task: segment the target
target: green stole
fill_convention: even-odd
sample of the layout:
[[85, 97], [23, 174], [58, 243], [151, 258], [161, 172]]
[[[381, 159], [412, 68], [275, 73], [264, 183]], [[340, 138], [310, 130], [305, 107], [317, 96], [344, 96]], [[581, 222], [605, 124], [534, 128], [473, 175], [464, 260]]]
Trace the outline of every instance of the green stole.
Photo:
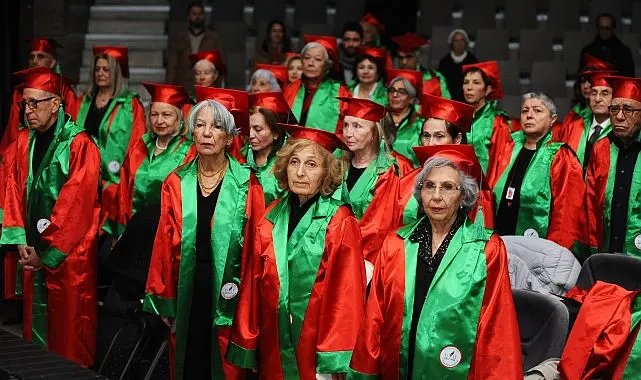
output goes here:
[[420, 206], [417, 200], [414, 196], [411, 196], [409, 200], [405, 206], [403, 210], [403, 214], [402, 223], [403, 225], [407, 225], [412, 223], [417, 220]]
[[[636, 247], [635, 241], [641, 234], [641, 159], [637, 159], [634, 169], [632, 184], [630, 189], [625, 240], [623, 246], [623, 253], [632, 255], [637, 257], [641, 257], [641, 249]], [[603, 214], [604, 218], [603, 223], [604, 228], [603, 241], [603, 252], [609, 252], [610, 231], [612, 212], [612, 205], [613, 193], [616, 177], [616, 171], [619, 149], [616, 144], [610, 142], [610, 164], [604, 200], [605, 205]], [[641, 141], [641, 133], [634, 139], [638, 142]]]
[[497, 109], [498, 101], [487, 101], [485, 105], [478, 111], [474, 115], [474, 120], [471, 127], [471, 131], [466, 133], [467, 140], [468, 144], [472, 145], [477, 156], [481, 164], [484, 173], [487, 173], [489, 162], [489, 147], [494, 129], [495, 118], [499, 116], [506, 116], [506, 113]]
[[277, 150], [273, 149], [270, 153], [265, 164], [261, 166], [257, 165], [254, 159], [253, 151], [251, 149], [247, 149], [245, 156], [247, 161], [247, 165], [253, 170], [257, 178], [263, 189], [265, 200], [265, 204], [266, 206], [270, 205], [272, 201], [283, 196], [286, 192], [279, 187], [278, 182], [273, 172], [273, 168], [276, 161], [276, 154]]
[[[585, 151], [588, 139], [589, 139], [590, 128], [592, 121], [593, 117], [591, 112], [588, 117], [583, 118], [584, 122], [584, 127], [579, 144], [577, 148], [576, 154], [579, 161], [582, 167], [585, 156]], [[606, 137], [611, 132], [612, 128], [610, 120], [609, 119], [602, 123], [601, 122], [602, 127], [605, 124], [596, 141]]]
[[[465, 224], [455, 233], [435, 274], [419, 317], [416, 338], [413, 366], [413, 379], [424, 379], [467, 378], [474, 351], [478, 325], [485, 290], [487, 271], [485, 246], [492, 232], [485, 230], [480, 234], [476, 233], [474, 224], [467, 219]], [[400, 379], [407, 378], [408, 364], [409, 335], [413, 310], [419, 244], [410, 241], [409, 237], [425, 216], [412, 224], [398, 230], [398, 235], [405, 240], [405, 274], [404, 313], [400, 351]], [[441, 362], [442, 351], [449, 347], [455, 347], [461, 352], [461, 360], [457, 365], [447, 369]]]
[[[445, 77], [439, 72], [435, 70], [427, 70], [423, 72], [423, 82], [430, 80], [433, 78], [431, 74], [433, 72], [440, 82], [441, 96], [446, 99], [451, 99], [451, 95], [449, 91]], [[416, 69], [420, 71], [421, 67], [420, 66]]]
[[[126, 90], [118, 98], [113, 98], [107, 109], [99, 127], [98, 135], [95, 139], [101, 154], [101, 179], [110, 183], [119, 183], [120, 171], [123, 162], [128, 148], [133, 126], [133, 114], [132, 101], [139, 96], [133, 92]], [[76, 119], [78, 125], [84, 125], [88, 111], [91, 105], [91, 100], [86, 94], [83, 98], [79, 112]], [[115, 115], [112, 115], [113, 110], [118, 104], [118, 109]]]
[[296, 350], [308, 304], [325, 248], [326, 229], [342, 202], [322, 196], [310, 208], [299, 222], [289, 239], [287, 239], [290, 209], [288, 197], [296, 195], [288, 194], [280, 200], [265, 217], [273, 224], [272, 234], [274, 251], [280, 286], [278, 313], [279, 346], [283, 373], [286, 380], [300, 379], [296, 356]]
[[[376, 83], [375, 87], [370, 96], [369, 99], [381, 105], [386, 106], [388, 105], [387, 89], [384, 84], [382, 80], [381, 80]], [[352, 80], [347, 86], [351, 94], [355, 94], [352, 96], [356, 97], [355, 90], [357, 84], [355, 80]]]
[[[306, 126], [331, 132], [335, 132], [339, 117], [340, 109], [339, 100], [335, 97], [339, 96], [340, 82], [336, 82], [326, 77], [319, 85], [311, 101], [306, 120]], [[301, 82], [299, 90], [294, 100], [292, 111], [297, 120], [301, 120], [302, 111], [305, 94], [305, 88], [303, 83]]]
[[572, 109], [578, 116], [584, 119], [590, 119], [591, 121], [592, 115], [591, 108], [587, 105], [583, 106], [582, 107], [580, 103], [576, 103]]
[[[630, 353], [622, 378], [626, 380], [641, 379], [641, 340], [638, 335]], [[641, 320], [641, 297], [637, 296], [633, 302], [631, 308], [631, 333], [638, 327]]]
[[[224, 327], [231, 327], [238, 300], [237, 295], [227, 300], [221, 294], [222, 284], [240, 286], [240, 269], [245, 225], [247, 220], [246, 209], [247, 194], [249, 190], [250, 170], [237, 162], [233, 157], [227, 155], [229, 166], [223, 179], [213, 218], [211, 231], [213, 289], [212, 342], [212, 369], [214, 378], [224, 378], [217, 328]], [[196, 260], [197, 192], [197, 158], [176, 171], [181, 180], [182, 214], [182, 235], [180, 264], [177, 295], [175, 368], [176, 380], [182, 380], [193, 291]]]
[[[550, 142], [553, 135], [550, 132], [538, 141], [536, 151], [525, 173], [520, 192], [520, 205], [515, 233], [522, 236], [528, 229], [534, 229], [540, 238], [546, 238], [548, 231], [550, 211], [552, 197], [550, 176], [551, 166], [555, 156], [564, 143], [558, 142]], [[512, 134], [514, 145], [509, 165], [503, 173], [494, 188], [495, 210], [499, 209], [505, 186], [511, 170], [519, 153], [524, 146], [526, 136], [520, 131]]]
[[422, 127], [425, 120], [417, 114], [417, 111], [410, 105], [410, 112], [406, 118], [398, 125], [397, 129], [396, 138], [391, 146], [393, 150], [411, 160], [415, 167], [421, 166], [412, 148], [412, 147], [420, 145], [420, 136], [422, 132]]

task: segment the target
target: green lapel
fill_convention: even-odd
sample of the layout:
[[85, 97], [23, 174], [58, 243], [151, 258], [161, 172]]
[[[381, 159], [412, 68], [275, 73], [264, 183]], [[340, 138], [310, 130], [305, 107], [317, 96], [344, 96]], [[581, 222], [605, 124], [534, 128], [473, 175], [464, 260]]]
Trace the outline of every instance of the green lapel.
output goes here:
[[[377, 156], [369, 165], [354, 185], [352, 189], [349, 193], [350, 204], [355, 215], [358, 220], [362, 218], [369, 205], [370, 205], [374, 195], [375, 186], [380, 175], [384, 174], [393, 163], [393, 162], [388, 156], [384, 149], [379, 149], [379, 152]], [[348, 173], [346, 170], [344, 177], [345, 180], [347, 177]]]

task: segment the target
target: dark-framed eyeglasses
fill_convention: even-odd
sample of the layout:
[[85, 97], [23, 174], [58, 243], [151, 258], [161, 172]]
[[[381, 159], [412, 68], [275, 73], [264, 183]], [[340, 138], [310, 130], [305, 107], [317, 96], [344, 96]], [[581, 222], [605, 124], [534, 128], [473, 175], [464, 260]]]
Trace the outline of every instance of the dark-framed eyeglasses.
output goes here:
[[625, 117], [630, 117], [635, 113], [633, 112], [641, 111], [641, 108], [634, 108], [630, 106], [626, 105], [621, 106], [619, 105], [611, 105], [608, 109], [611, 116], [615, 116], [618, 115], [621, 110], [622, 110]]
[[43, 102], [51, 100], [55, 98], [55, 96], [43, 99], [36, 100], [32, 99], [27, 101], [23, 99], [22, 101], [17, 102], [18, 105], [23, 111], [28, 105], [30, 109], [35, 110], [37, 109], [39, 104]]
[[398, 88], [391, 87], [387, 89], [388, 93], [388, 94], [392, 95], [397, 94], [402, 96], [406, 96], [410, 94], [408, 92], [406, 89], [402, 88], [396, 89]]

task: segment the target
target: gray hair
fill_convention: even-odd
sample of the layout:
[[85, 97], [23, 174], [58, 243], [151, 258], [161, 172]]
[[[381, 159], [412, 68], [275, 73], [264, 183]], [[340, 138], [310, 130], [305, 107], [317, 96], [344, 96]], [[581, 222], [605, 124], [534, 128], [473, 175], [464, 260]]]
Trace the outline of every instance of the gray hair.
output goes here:
[[460, 34], [464, 37], [466, 44], [469, 44], [469, 37], [466, 31], [463, 29], [457, 28], [459, 29], [453, 29], [448, 36], [447, 41], [448, 45], [451, 45], [454, 37], [456, 34]]
[[523, 95], [522, 99], [521, 108], [522, 108], [525, 101], [529, 99], [536, 99], [542, 101], [543, 103], [550, 112], [550, 115], [556, 115], [557, 109], [555, 104], [551, 97], [544, 93], [539, 91], [533, 91], [535, 92], [530, 92]]
[[189, 120], [189, 132], [193, 133], [196, 121], [201, 111], [207, 108], [211, 109], [213, 116], [213, 120], [215, 125], [220, 123], [221, 127], [228, 135], [236, 136], [241, 132], [236, 127], [234, 119], [231, 113], [221, 104], [215, 100], [207, 99], [196, 104], [190, 113]]
[[[166, 103], [176, 112], [178, 125], [172, 136], [172, 137], [176, 136], [182, 133], [184, 129], [184, 115], [181, 109], [173, 105]], [[146, 122], [146, 131], [155, 136], [153, 132], [151, 120], [151, 109], [154, 102], [150, 102], [149, 109], [147, 113]]]
[[322, 48], [324, 61], [324, 66], [326, 71], [327, 71], [332, 67], [333, 63], [333, 62], [330, 58], [328, 53], [326, 49], [323, 45], [319, 43], [314, 41], [315, 42], [310, 42], [305, 45], [301, 51], [301, 61], [305, 55], [307, 51], [313, 48]]
[[478, 199], [479, 187], [476, 181], [470, 176], [461, 170], [449, 159], [436, 156], [426, 161], [421, 171], [416, 178], [414, 189], [414, 196], [419, 204], [419, 213], [424, 213], [422, 206], [422, 200], [421, 191], [424, 179], [432, 169], [449, 166], [455, 169], [459, 172], [461, 181], [461, 189], [463, 193], [461, 204], [462, 211], [467, 214], [469, 212], [476, 206]]
[[417, 99], [417, 92], [415, 88], [411, 83], [409, 80], [404, 77], [400, 76], [398, 76], [391, 80], [389, 84], [388, 88], [391, 88], [394, 84], [398, 82], [402, 82], [406, 91], [407, 91], [409, 96], [413, 99]]
[[202, 62], [204, 62], [208, 64], [208, 66], [210, 66], [214, 73], [217, 73], [218, 71], [215, 65], [210, 61], [206, 59], [201, 59], [195, 63], [193, 67], [195, 71], [195, 67]]
[[98, 59], [106, 59], [108, 62], [110, 73], [110, 78], [114, 93], [113, 94], [114, 98], [120, 97], [127, 87], [127, 79], [123, 77], [121, 68], [117, 60], [110, 55], [102, 53], [95, 56], [90, 67], [89, 78], [89, 89], [86, 94], [90, 100], [98, 93], [98, 88], [95, 82], [95, 69]]
[[254, 81], [261, 79], [270, 82], [271, 91], [282, 91], [275, 77], [271, 71], [264, 69], [257, 69], [253, 74], [250, 81], [249, 90], [251, 90], [251, 86], [253, 85]]

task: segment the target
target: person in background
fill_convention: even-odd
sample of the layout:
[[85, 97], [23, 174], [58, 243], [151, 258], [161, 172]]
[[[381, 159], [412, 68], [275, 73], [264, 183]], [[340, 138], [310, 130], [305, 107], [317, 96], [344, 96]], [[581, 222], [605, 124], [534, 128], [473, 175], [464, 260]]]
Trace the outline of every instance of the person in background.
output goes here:
[[498, 108], [498, 99], [503, 99], [503, 93], [497, 61], [487, 61], [463, 66], [463, 72], [464, 78], [463, 87], [465, 102], [473, 106], [475, 110], [471, 131], [466, 134], [468, 144], [472, 145], [485, 173], [489, 173], [496, 159], [497, 154], [511, 139], [510, 135], [511, 131], [510, 120], [507, 114]]
[[215, 31], [205, 26], [205, 10], [202, 2], [192, 2], [187, 9], [188, 29], [171, 35], [168, 42], [166, 81], [168, 83], [182, 86], [190, 91], [193, 87], [192, 75], [190, 75], [190, 69], [193, 65], [190, 61], [189, 55], [196, 52], [216, 50], [222, 51], [222, 42], [219, 34]]
[[596, 17], [596, 23], [597, 33], [594, 40], [583, 48], [580, 55], [579, 70], [586, 66], [585, 53], [592, 56], [611, 63], [616, 71], [627, 77], [635, 77], [635, 67], [632, 53], [629, 47], [624, 44], [616, 35], [615, 31], [616, 27], [616, 20], [611, 14], [603, 13]]
[[303, 62], [301, 56], [298, 54], [292, 53], [290, 57], [286, 60], [287, 71], [288, 85], [299, 79], [301, 79], [303, 71]]
[[176, 340], [170, 344], [173, 378], [177, 380], [200, 379], [244, 379], [244, 371], [224, 359], [231, 326], [239, 299], [238, 292], [245, 285], [239, 281], [246, 272], [253, 241], [252, 234], [260, 217], [264, 211], [264, 197], [259, 183], [249, 167], [240, 164], [225, 151], [238, 131], [233, 116], [222, 104], [212, 100], [204, 100], [195, 105], [190, 117], [189, 126], [197, 152], [196, 159], [174, 171], [163, 183], [161, 193], [161, 215], [153, 249], [147, 282], [143, 310], [160, 315]]
[[260, 64], [256, 64], [256, 70], [264, 69], [270, 71], [273, 75], [277, 82], [280, 87], [278, 91], [280, 91], [286, 87], [289, 83], [288, 78], [288, 70], [286, 65], [280, 65]]
[[357, 98], [369, 99], [384, 106], [387, 106], [387, 89], [385, 86], [385, 81], [387, 56], [387, 52], [384, 48], [365, 47], [363, 46], [356, 49], [356, 59], [354, 63], [354, 71], [356, 75], [355, 79], [348, 84], [349, 91]]
[[473, 149], [468, 145], [425, 146], [424, 166], [417, 178], [413, 193], [421, 207], [421, 217], [415, 222], [389, 234], [383, 243], [374, 272], [365, 315], [353, 353], [347, 379], [419, 379], [428, 377], [435, 379], [517, 379], [523, 376], [519, 328], [511, 292], [506, 247], [499, 236], [483, 228], [482, 222], [473, 222], [466, 216], [476, 205], [483, 174]]
[[6, 170], [4, 218], [0, 240], [0, 246], [17, 245], [20, 258], [24, 312], [23, 336], [26, 341], [43, 346], [55, 353], [82, 366], [89, 367], [93, 364], [96, 347], [97, 311], [97, 266], [98, 224], [100, 213], [99, 195], [100, 177], [100, 151], [90, 136], [65, 113], [60, 95], [65, 77], [45, 67], [35, 67], [14, 74], [23, 79], [21, 105], [29, 127], [21, 129], [15, 141], [15, 158], [9, 162]]
[[303, 63], [303, 73], [301, 79], [291, 83], [284, 91], [284, 95], [294, 115], [301, 125], [306, 125], [318, 129], [334, 132], [340, 127], [343, 110], [337, 98], [339, 96], [351, 96], [349, 90], [343, 85], [329, 77], [332, 71], [336, 72], [339, 65], [337, 40], [333, 37], [305, 35], [304, 39], [305, 45], [301, 52]]
[[102, 186], [101, 203], [105, 214], [115, 206], [122, 165], [128, 152], [133, 145], [137, 143], [146, 131], [146, 119], [143, 106], [138, 95], [128, 89], [127, 80], [129, 76], [128, 61], [128, 51], [127, 47], [93, 46], [94, 58], [92, 62], [89, 80], [89, 90], [79, 98], [79, 105], [74, 113], [77, 124], [85, 129], [89, 135], [93, 137], [100, 149], [101, 157], [101, 170]]
[[399, 68], [409, 70], [419, 70], [423, 75], [423, 94], [429, 94], [449, 99], [451, 96], [444, 76], [436, 70], [428, 69], [420, 65], [420, 48], [425, 45], [431, 43], [416, 33], [406, 33], [406, 34], [391, 38], [398, 46], [398, 50]]
[[280, 20], [273, 20], [268, 24], [265, 37], [258, 49], [256, 51], [251, 63], [251, 67], [255, 68], [259, 63], [278, 65], [285, 63], [287, 52], [291, 51], [291, 41], [287, 33], [285, 25]]
[[340, 58], [340, 71], [344, 83], [350, 83], [355, 77], [354, 68], [354, 64], [356, 57], [356, 48], [360, 46], [363, 38], [363, 29], [359, 23], [353, 22], [347, 22], [343, 27], [339, 54]]
[[266, 69], [257, 69], [252, 75], [250, 82], [249, 88], [249, 92], [252, 93], [268, 92], [281, 91], [281, 88], [276, 78], [272, 72]]
[[210, 51], [204, 51], [190, 54], [189, 56], [193, 69], [193, 85], [208, 87], [223, 87], [223, 79], [226, 74], [227, 68], [220, 51], [218, 50], [212, 50]]
[[464, 29], [454, 29], [449, 35], [447, 41], [451, 51], [441, 59], [438, 66], [438, 70], [446, 80], [447, 87], [453, 100], [464, 102], [463, 89], [463, 73], [462, 66], [479, 62], [478, 60], [472, 53], [468, 51], [469, 38]]
[[184, 123], [182, 109], [188, 101], [188, 93], [183, 87], [163, 84], [144, 82], [143, 84], [151, 96], [151, 103], [149, 115], [149, 131], [142, 136], [132, 147], [128, 152], [122, 167], [117, 194], [117, 201], [112, 210], [108, 210], [107, 223], [102, 227], [106, 232], [117, 238], [122, 235], [133, 216], [140, 210], [148, 206], [160, 206], [161, 186], [166, 177], [178, 167], [192, 160], [196, 154], [192, 141], [186, 137], [187, 128]]
[[278, 152], [274, 172], [280, 186], [288, 194], [268, 208], [264, 217], [249, 239], [254, 245], [251, 270], [243, 276], [238, 307], [226, 359], [240, 367], [257, 369], [261, 378], [321, 379], [342, 378], [347, 371], [359, 326], [363, 318], [366, 294], [366, 280], [359, 225], [348, 204], [331, 196], [342, 182], [341, 164], [332, 153], [339, 147], [344, 148], [342, 141], [333, 133], [308, 127], [282, 125], [291, 134], [283, 148]]
[[609, 109], [612, 130], [607, 137], [596, 142], [591, 154], [599, 159], [591, 159], [588, 165], [586, 185], [587, 189], [587, 215], [591, 253], [601, 253], [605, 252], [620, 253], [641, 257], [641, 191], [640, 187], [641, 175], [638, 169], [641, 146], [640, 130], [641, 126], [641, 78], [605, 77], [612, 89], [612, 100]]
[[512, 134], [512, 140], [503, 144], [498, 153], [495, 171], [489, 175], [496, 181], [490, 183], [494, 193], [496, 215], [495, 220], [495, 230], [500, 235], [518, 235], [543, 238], [554, 242], [572, 251], [578, 256], [585, 252], [587, 240], [587, 228], [584, 216], [585, 204], [585, 187], [582, 168], [571, 148], [564, 143], [552, 141], [551, 129], [557, 118], [555, 105], [547, 95], [538, 92], [524, 94], [521, 110], [521, 131]]
[[374, 47], [381, 47], [381, 36], [385, 30], [385, 26], [377, 19], [372, 15], [372, 14], [368, 13], [363, 16], [359, 22], [363, 32], [361, 35], [361, 45], [365, 46]]

